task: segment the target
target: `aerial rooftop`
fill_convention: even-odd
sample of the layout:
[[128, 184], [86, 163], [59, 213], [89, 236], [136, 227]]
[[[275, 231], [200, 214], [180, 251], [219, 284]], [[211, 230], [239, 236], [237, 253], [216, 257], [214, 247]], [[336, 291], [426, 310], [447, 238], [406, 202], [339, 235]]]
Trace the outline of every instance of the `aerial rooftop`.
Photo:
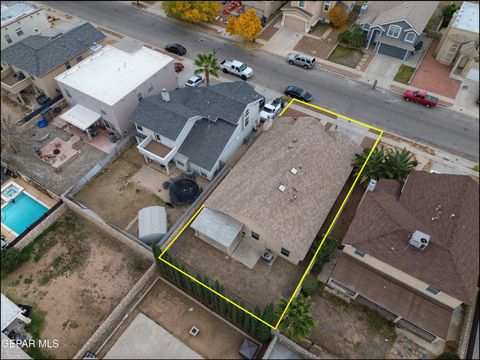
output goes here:
[[173, 58], [150, 49], [143, 47], [134, 53], [130, 54], [114, 47], [108, 45], [97, 53], [91, 56], [62, 74], [56, 77], [56, 80], [66, 85], [74, 88], [99, 100], [109, 105], [113, 105], [133, 90], [168, 64], [173, 62]]
[[468, 2], [463, 2], [462, 6], [458, 11], [453, 24], [452, 27], [463, 30], [473, 32], [479, 34], [479, 4], [472, 3]]
[[29, 4], [23, 3], [17, 3], [9, 7], [1, 4], [1, 26], [3, 27], [13, 22], [24, 15], [30, 14], [35, 12], [39, 10], [34, 6]]

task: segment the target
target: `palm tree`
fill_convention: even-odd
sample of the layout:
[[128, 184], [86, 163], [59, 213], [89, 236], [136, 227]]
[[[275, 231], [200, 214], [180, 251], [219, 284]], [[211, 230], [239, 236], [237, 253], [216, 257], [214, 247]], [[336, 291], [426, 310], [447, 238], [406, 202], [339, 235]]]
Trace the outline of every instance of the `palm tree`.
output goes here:
[[[385, 167], [384, 163], [385, 157], [385, 153], [383, 147], [381, 148], [376, 147], [373, 152], [365, 166], [362, 173], [361, 177], [360, 182], [363, 183], [372, 179], [378, 180], [381, 178], [385, 177]], [[352, 163], [354, 170], [354, 175], [355, 177], [360, 173], [361, 169], [365, 162], [371, 150], [370, 148], [365, 148], [361, 154], [355, 154], [355, 157]]]
[[210, 74], [218, 78], [218, 71], [219, 67], [217, 58], [215, 57], [213, 53], [208, 53], [206, 54], [198, 54], [195, 63], [196, 68], [194, 72], [196, 74], [204, 73], [205, 77], [206, 85], [209, 86]]
[[[315, 321], [312, 314], [312, 304], [309, 299], [300, 294], [291, 303], [286, 314], [280, 324], [280, 331], [293, 340], [297, 342], [309, 336], [312, 330], [315, 325]], [[288, 302], [287, 300], [282, 298], [278, 306], [277, 311], [279, 316], [282, 314]]]
[[396, 180], [401, 183], [407, 178], [410, 173], [418, 164], [418, 163], [413, 154], [405, 148], [401, 150], [397, 149], [394, 151], [389, 151], [385, 158], [385, 162], [384, 163], [386, 175], [387, 178]]

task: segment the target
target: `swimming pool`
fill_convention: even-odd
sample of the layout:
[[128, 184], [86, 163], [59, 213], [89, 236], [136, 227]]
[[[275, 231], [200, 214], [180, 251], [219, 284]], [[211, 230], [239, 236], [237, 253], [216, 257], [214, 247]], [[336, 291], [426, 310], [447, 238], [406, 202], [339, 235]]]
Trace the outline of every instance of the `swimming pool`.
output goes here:
[[15, 197], [15, 199], [11, 201], [1, 209], [1, 224], [17, 234], [17, 236], [24, 232], [32, 224], [48, 211], [48, 208], [24, 192]]

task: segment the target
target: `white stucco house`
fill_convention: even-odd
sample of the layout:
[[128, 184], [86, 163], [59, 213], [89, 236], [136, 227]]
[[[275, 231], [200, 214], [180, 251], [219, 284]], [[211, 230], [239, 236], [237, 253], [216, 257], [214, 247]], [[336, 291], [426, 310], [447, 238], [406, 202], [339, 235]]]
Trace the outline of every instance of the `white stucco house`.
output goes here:
[[62, 115], [62, 119], [79, 128], [85, 130], [95, 123], [99, 123], [109, 130], [114, 132], [119, 136], [126, 136], [134, 125], [128, 119], [142, 98], [147, 96], [159, 94], [163, 89], [172, 90], [177, 87], [177, 79], [174, 67], [174, 58], [144, 47], [133, 53], [128, 53], [109, 45], [98, 50], [91, 56], [55, 78], [63, 95], [71, 109]]
[[131, 122], [135, 124], [139, 152], [144, 156], [146, 162], [156, 162], [161, 170], [169, 174], [170, 168], [173, 164], [183, 171], [192, 171], [209, 180], [213, 178], [233, 153], [259, 124], [259, 111], [260, 103], [264, 98], [255, 91], [252, 86], [243, 81], [224, 83], [207, 87], [177, 89], [171, 92], [165, 92], [160, 95], [145, 97], [139, 104], [130, 118]]

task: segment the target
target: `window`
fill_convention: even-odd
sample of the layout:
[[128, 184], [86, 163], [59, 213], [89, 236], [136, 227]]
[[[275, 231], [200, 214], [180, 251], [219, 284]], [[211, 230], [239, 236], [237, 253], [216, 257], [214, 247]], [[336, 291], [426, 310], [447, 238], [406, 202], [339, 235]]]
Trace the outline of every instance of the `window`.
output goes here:
[[83, 59], [83, 58], [81, 55], [76, 58], [77, 63], [81, 62]]
[[249, 110], [248, 108], [245, 112], [244, 119], [244, 127], [248, 127], [247, 126], [249, 123]]
[[208, 178], [208, 174], [203, 171], [200, 171], [200, 175], [206, 178]]
[[306, 1], [299, 1], [298, 7], [303, 8], [301, 9], [305, 9]]
[[400, 26], [396, 25], [390, 25], [388, 30], [387, 35], [388, 36], [392, 37], [397, 38], [400, 36], [401, 29], [402, 29]]
[[68, 90], [66, 89], [65, 88], [65, 92], [68, 97], [72, 98], [72, 97]]
[[139, 101], [141, 101], [143, 97], [142, 98], [142, 93], [140, 92], [141, 93], [137, 93], [138, 102]]
[[17, 28], [15, 31], [17, 35], [18, 36], [22, 36], [24, 33], [22, 28]]
[[182, 162], [178, 160], [176, 160], [177, 165], [183, 167], [186, 165]]
[[12, 42], [11, 37], [7, 34], [6, 33], [5, 38], [6, 42], [9, 44], [13, 43]]
[[324, 1], [323, 10], [324, 12], [328, 12], [330, 8], [331, 2], [332, 1]]
[[66, 68], [66, 69], [70, 69], [71, 67], [70, 63], [69, 62], [68, 60], [65, 64]]
[[259, 240], [260, 236], [259, 234], [253, 231], [251, 233], [251, 237], [257, 240]]
[[355, 255], [362, 257], [364, 257], [366, 253], [363, 251], [359, 249], [356, 249], [354, 252]]
[[141, 125], [137, 124], [136, 123], [136, 127], [138, 131], [143, 131], [143, 127]]
[[290, 251], [282, 247], [281, 250], [281, 254], [287, 257], [289, 257]]
[[151, 92], [155, 89], [154, 88], [153, 84], [149, 84], [147, 90], [149, 91], [147, 92]]
[[430, 285], [429, 285], [426, 290], [430, 292], [435, 295], [439, 293], [440, 291], [440, 290], [435, 288]]
[[410, 32], [408, 33], [407, 33], [404, 40], [405, 40], [405, 42], [413, 43], [416, 37], [415, 33], [414, 32]]
[[366, 23], [362, 25], [363, 30], [369, 31], [368, 30], [370, 29], [371, 25], [367, 23]]
[[104, 109], [100, 109], [100, 110], [103, 115], [107, 115], [106, 111]]

